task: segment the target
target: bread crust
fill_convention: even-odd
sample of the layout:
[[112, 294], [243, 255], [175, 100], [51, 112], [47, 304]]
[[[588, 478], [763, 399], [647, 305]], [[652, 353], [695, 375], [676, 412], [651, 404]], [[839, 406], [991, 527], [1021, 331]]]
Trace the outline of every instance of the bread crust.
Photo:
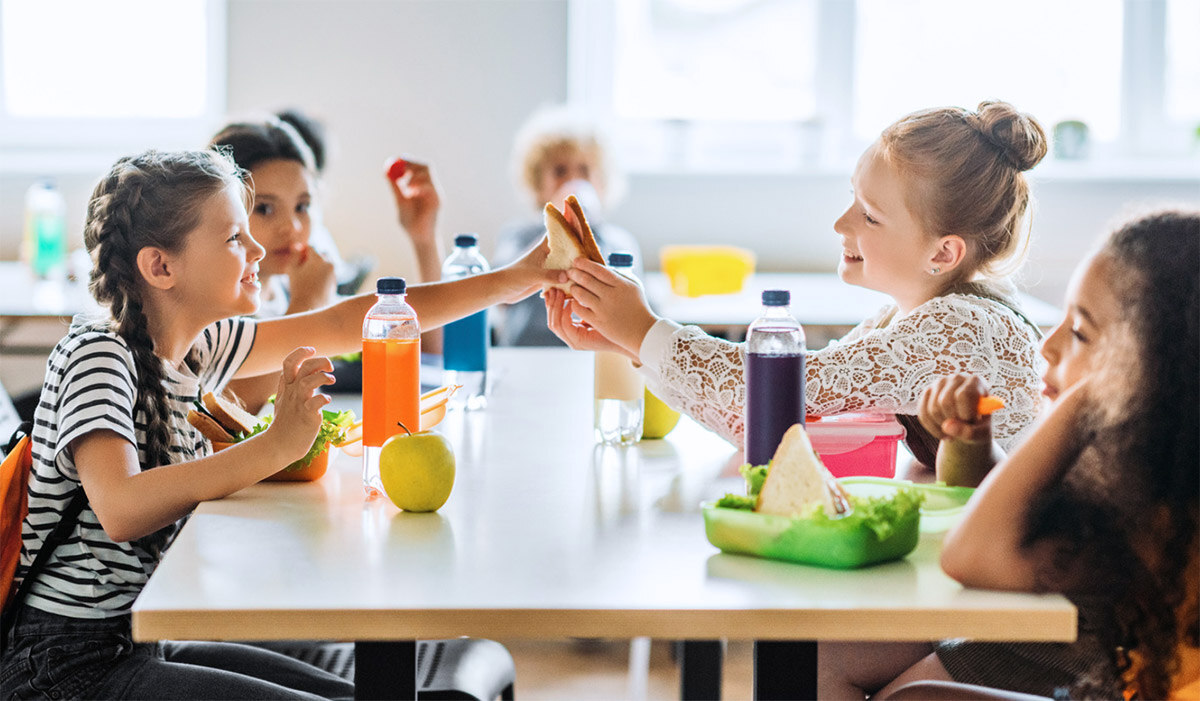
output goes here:
[[583, 210], [575, 195], [569, 195], [566, 200], [566, 204], [573, 214], [579, 226], [574, 231], [585, 255], [590, 259], [602, 265], [606, 263], [597, 243]]
[[260, 422], [259, 419], [231, 401], [208, 392], [202, 398], [203, 405], [214, 418], [230, 433], [234, 435], [249, 433]]
[[211, 442], [220, 442], [229, 443], [234, 441], [234, 437], [228, 433], [218, 422], [211, 417], [195, 410], [190, 410], [187, 415], [187, 421], [193, 426], [206, 438]]

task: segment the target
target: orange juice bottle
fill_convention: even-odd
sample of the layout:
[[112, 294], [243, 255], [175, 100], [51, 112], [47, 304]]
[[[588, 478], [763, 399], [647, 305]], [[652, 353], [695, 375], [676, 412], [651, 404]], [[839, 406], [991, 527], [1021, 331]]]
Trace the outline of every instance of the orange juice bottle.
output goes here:
[[384, 493], [380, 475], [379, 458], [382, 444], [392, 436], [406, 430], [414, 433], [420, 430], [419, 384], [420, 329], [415, 312], [405, 301], [406, 284], [403, 278], [383, 277], [377, 281], [378, 302], [366, 313], [363, 324], [363, 440], [364, 448], [363, 483], [367, 498], [374, 498]]

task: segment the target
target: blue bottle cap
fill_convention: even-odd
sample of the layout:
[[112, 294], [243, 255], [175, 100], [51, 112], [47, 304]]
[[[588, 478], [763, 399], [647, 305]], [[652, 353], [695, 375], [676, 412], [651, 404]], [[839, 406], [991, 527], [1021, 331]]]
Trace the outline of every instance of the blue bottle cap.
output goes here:
[[762, 294], [762, 304], [765, 306], [788, 306], [790, 303], [790, 290], [765, 290]]
[[404, 278], [398, 277], [382, 277], [377, 280], [376, 290], [377, 294], [404, 294], [406, 291], [406, 283]]
[[454, 242], [457, 247], [467, 247], [476, 246], [478, 243], [478, 237], [474, 234], [461, 234], [456, 236]]
[[608, 260], [608, 265], [614, 267], [627, 267], [633, 265], [633, 254], [626, 252], [614, 252], [609, 255]]

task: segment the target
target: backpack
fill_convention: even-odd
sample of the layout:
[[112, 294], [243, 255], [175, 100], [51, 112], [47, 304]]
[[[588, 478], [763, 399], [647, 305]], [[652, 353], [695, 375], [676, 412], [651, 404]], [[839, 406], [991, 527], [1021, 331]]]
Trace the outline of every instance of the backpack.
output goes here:
[[23, 523], [28, 513], [28, 488], [32, 467], [32, 423], [24, 422], [17, 428], [8, 444], [5, 456], [0, 466], [0, 567], [0, 611], [3, 619], [0, 623], [0, 653], [7, 648], [7, 635], [12, 622], [12, 614], [23, 599], [35, 578], [45, 567], [51, 554], [67, 537], [76, 524], [79, 514], [88, 502], [82, 486], [76, 488], [61, 520], [46, 539], [16, 590], [12, 587], [20, 562]]

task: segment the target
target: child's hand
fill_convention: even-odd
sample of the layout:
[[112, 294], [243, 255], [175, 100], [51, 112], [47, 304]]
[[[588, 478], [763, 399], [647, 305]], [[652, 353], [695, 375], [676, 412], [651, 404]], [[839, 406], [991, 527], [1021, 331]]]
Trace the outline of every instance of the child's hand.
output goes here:
[[289, 279], [289, 299], [288, 314], [308, 311], [326, 306], [333, 302], [336, 294], [336, 281], [334, 265], [326, 258], [309, 246], [305, 246], [285, 269]]
[[405, 173], [396, 181], [387, 176], [395, 199], [400, 224], [415, 243], [432, 242], [436, 236], [436, 221], [440, 206], [440, 197], [429, 165], [405, 157]]
[[540, 242], [516, 261], [503, 269], [506, 273], [504, 285], [508, 289], [503, 301], [507, 303], [517, 302], [548, 285], [567, 282], [567, 274], [560, 270], [549, 270], [543, 267], [549, 252], [548, 236], [543, 236]]
[[570, 310], [589, 327], [623, 348], [634, 357], [638, 357], [645, 336], [658, 319], [649, 308], [642, 289], [638, 284], [607, 267], [581, 257], [574, 261], [574, 267], [568, 271], [568, 277], [574, 285], [570, 289], [572, 300]]
[[640, 362], [638, 356], [630, 353], [589, 326], [575, 322], [572, 318], [572, 305], [568, 304], [568, 299], [563, 291], [557, 288], [551, 288], [546, 291], [545, 298], [548, 328], [572, 349], [614, 352], [629, 356], [635, 362]]
[[334, 383], [331, 363], [328, 358], [314, 355], [315, 351], [313, 347], [301, 347], [294, 350], [284, 359], [275, 402], [275, 416], [266, 433], [276, 437], [283, 448], [287, 463], [300, 458], [307, 453], [316, 437], [322, 420], [321, 409], [331, 401], [330, 397], [318, 391], [319, 387]]
[[991, 442], [991, 415], [981, 416], [978, 411], [979, 399], [987, 394], [987, 387], [981, 379], [972, 375], [960, 373], [953, 376], [940, 379], [924, 391], [919, 402], [919, 420], [932, 436], [940, 440], [947, 438], [973, 443]]

